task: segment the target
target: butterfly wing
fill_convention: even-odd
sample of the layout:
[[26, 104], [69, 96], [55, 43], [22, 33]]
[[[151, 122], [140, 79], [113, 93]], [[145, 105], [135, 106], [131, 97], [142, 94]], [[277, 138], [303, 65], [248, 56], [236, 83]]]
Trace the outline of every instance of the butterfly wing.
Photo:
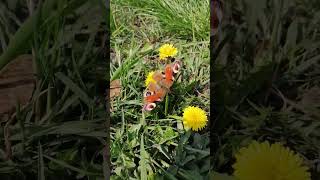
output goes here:
[[166, 90], [157, 84], [153, 82], [151, 82], [148, 86], [148, 87], [144, 94], [144, 105], [143, 109], [149, 111], [150, 111], [156, 107], [155, 101], [156, 102], [162, 101], [167, 92]]
[[172, 64], [166, 65], [165, 69], [163, 74], [164, 74], [163, 78], [160, 82], [160, 84], [166, 88], [166, 89], [170, 89], [170, 88], [173, 84], [175, 77], [174, 79], [174, 75], [178, 73], [181, 67], [181, 61], [177, 60], [175, 60]]
[[163, 80], [164, 77], [163, 72], [159, 71], [157, 71], [153, 74], [152, 78], [158, 83], [162, 80]]
[[155, 82], [150, 82], [148, 86], [147, 87], [146, 91], [144, 93], [144, 102], [152, 103], [157, 101], [161, 101], [162, 97], [164, 94], [163, 90], [161, 90], [161, 86], [158, 83], [163, 79], [162, 75], [160, 71], [156, 71], [152, 77]]
[[161, 82], [161, 85], [168, 89], [173, 85], [174, 78], [173, 74], [174, 76], [173, 71], [171, 65], [166, 65], [164, 73], [164, 78]]
[[144, 97], [144, 102], [147, 103], [159, 102], [162, 101], [164, 96], [165, 96], [166, 92], [164, 89], [159, 89], [159, 90], [152, 93]]
[[174, 74], [176, 74], [180, 71], [182, 64], [183, 63], [179, 60], [177, 60], [173, 62], [172, 65], [172, 70]]
[[181, 67], [181, 61], [177, 60], [170, 64], [166, 65], [164, 71], [156, 71], [153, 76], [154, 82], [149, 83], [147, 89], [144, 94], [144, 105], [143, 109], [147, 111], [149, 111], [153, 110], [156, 106], [156, 102], [162, 101], [165, 96], [173, 84], [174, 80], [174, 75], [179, 72], [179, 71]]

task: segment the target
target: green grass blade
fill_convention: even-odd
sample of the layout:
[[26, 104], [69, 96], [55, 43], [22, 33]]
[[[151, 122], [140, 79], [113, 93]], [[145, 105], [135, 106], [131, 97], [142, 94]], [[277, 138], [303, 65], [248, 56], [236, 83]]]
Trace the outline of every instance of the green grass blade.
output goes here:
[[43, 158], [43, 152], [41, 143], [39, 141], [38, 146], [38, 180], [45, 180], [45, 175], [44, 170], [45, 170]]
[[45, 158], [50, 160], [55, 163], [73, 171], [77, 172], [81, 174], [87, 175], [102, 176], [102, 174], [90, 172], [86, 170], [81, 169], [71, 165], [63, 161], [59, 160], [56, 159], [51, 157], [44, 154], [43, 153], [43, 157], [45, 157]]
[[141, 157], [140, 161], [140, 165], [141, 177], [140, 176], [141, 180], [147, 180], [147, 174], [146, 159], [145, 160], [146, 156], [146, 153], [144, 145], [144, 137], [142, 133], [141, 137], [140, 152], [140, 157]]
[[65, 85], [67, 87], [75, 93], [82, 101], [86, 103], [88, 107], [91, 107], [93, 103], [92, 102], [92, 101], [86, 93], [75, 83], [69, 78], [61, 72], [59, 72], [55, 74], [57, 78], [61, 80]]

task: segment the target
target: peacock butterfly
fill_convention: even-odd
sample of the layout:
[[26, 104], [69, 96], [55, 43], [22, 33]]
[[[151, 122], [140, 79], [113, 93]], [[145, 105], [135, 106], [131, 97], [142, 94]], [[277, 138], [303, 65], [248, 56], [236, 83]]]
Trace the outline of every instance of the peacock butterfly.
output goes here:
[[144, 103], [143, 110], [145, 111], [149, 111], [153, 110], [156, 106], [156, 102], [161, 102], [169, 91], [175, 79], [175, 76], [179, 71], [181, 67], [181, 62], [182, 61], [171, 58], [173, 62], [169, 64], [166, 64], [163, 71], [157, 71], [153, 74], [153, 78], [156, 82], [150, 82], [146, 89], [144, 93]]

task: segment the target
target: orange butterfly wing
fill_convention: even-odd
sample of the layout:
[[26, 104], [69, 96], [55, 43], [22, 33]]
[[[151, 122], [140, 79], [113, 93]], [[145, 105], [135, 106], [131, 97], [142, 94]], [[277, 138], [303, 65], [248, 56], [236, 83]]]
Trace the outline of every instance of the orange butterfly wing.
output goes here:
[[166, 95], [170, 88], [173, 84], [174, 78], [174, 74], [176, 74], [179, 70], [181, 65], [181, 61], [176, 61], [172, 64], [166, 65], [164, 71], [165, 72], [157, 71], [154, 73], [153, 78], [156, 82], [157, 83], [152, 82], [148, 85], [147, 90], [145, 93], [144, 98], [144, 110], [150, 111], [156, 107], [155, 101], [156, 102], [162, 101], [165, 95]]
[[151, 103], [159, 101], [163, 101], [162, 100], [166, 93], [166, 90], [160, 87], [158, 84], [151, 82], [149, 85], [145, 94], [144, 101], [146, 103]]
[[153, 75], [153, 77], [152, 78], [158, 83], [164, 78], [162, 72], [160, 71], [156, 71]]
[[144, 103], [143, 110], [149, 111], [153, 110], [156, 106], [155, 102], [162, 101], [167, 92], [164, 88], [161, 87], [157, 84], [153, 82], [151, 82], [148, 86], [147, 90], [144, 95]]
[[162, 77], [160, 81], [158, 81], [160, 85], [168, 90], [169, 90], [169, 89], [173, 84], [174, 76], [173, 78], [173, 73], [171, 65], [166, 65], [164, 72], [162, 73]]

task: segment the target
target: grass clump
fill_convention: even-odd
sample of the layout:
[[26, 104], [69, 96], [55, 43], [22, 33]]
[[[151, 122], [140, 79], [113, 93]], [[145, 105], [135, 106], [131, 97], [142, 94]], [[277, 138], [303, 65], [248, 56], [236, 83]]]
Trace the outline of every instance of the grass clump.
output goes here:
[[[105, 80], [103, 79], [105, 71], [99, 67], [107, 67], [103, 59], [103, 36], [105, 20], [104, 14], [105, 8], [102, 1], [74, 1], [60, 0], [56, 1], [48, 0], [36, 3], [28, 8], [27, 1], [14, 1], [28, 11], [29, 17], [21, 20], [21, 24], [16, 30], [10, 41], [2, 41], [3, 44], [8, 43], [7, 47], [3, 49], [0, 60], [3, 66], [20, 54], [24, 53], [32, 55], [33, 62], [35, 67], [36, 81], [35, 89], [29, 103], [22, 107], [18, 106], [7, 118], [1, 119], [1, 154], [1, 170], [0, 179], [9, 179], [13, 177], [19, 179], [59, 179], [63, 178], [67, 179], [74, 178], [82, 179], [89, 178], [104, 179], [102, 154], [105, 143], [106, 132], [104, 126], [106, 113], [103, 101], [103, 93], [100, 89]], [[6, 0], [5, 4], [15, 3]], [[16, 11], [8, 9], [11, 13], [16, 13]], [[11, 153], [10, 157], [5, 155]]]

